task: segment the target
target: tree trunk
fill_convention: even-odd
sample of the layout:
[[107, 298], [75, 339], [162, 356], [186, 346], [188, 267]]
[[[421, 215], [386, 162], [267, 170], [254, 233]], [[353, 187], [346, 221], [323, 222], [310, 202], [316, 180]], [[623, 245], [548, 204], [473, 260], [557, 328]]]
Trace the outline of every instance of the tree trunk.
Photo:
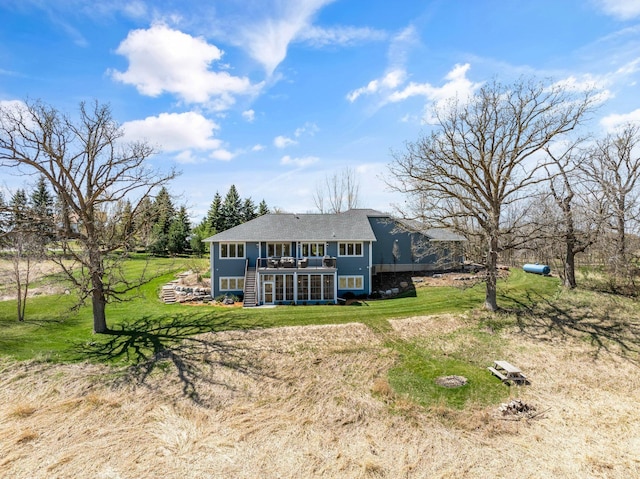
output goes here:
[[26, 305], [29, 285], [29, 274], [30, 264], [28, 256], [26, 258], [26, 273], [23, 274], [22, 266], [23, 264], [23, 255], [24, 243], [21, 235], [19, 233], [15, 246], [15, 252], [13, 258], [13, 262], [14, 274], [16, 282], [17, 302], [17, 318], [19, 322], [23, 322], [25, 318]]
[[93, 333], [104, 333], [108, 332], [106, 321], [105, 308], [106, 302], [103, 287], [101, 279], [98, 287], [94, 281], [92, 296], [93, 318]]
[[486, 266], [487, 270], [486, 275], [486, 284], [485, 309], [492, 311], [498, 311], [497, 300], [497, 253], [498, 241], [497, 237], [492, 237], [490, 240], [490, 248], [487, 257], [487, 262]]
[[93, 328], [93, 333], [105, 333], [109, 331], [106, 322], [106, 313], [105, 315], [106, 299], [103, 278], [103, 270], [100, 252], [93, 251], [89, 254], [91, 265], [92, 298], [93, 318], [94, 325]]
[[626, 244], [625, 221], [624, 214], [618, 214], [617, 221], [617, 236], [616, 255], [614, 265], [616, 275], [626, 275], [627, 270], [626, 257], [627, 256], [626, 249]]
[[573, 289], [577, 286], [575, 274], [575, 255], [573, 245], [569, 243], [567, 243], [565, 259], [564, 264], [564, 280], [563, 285], [567, 288]]

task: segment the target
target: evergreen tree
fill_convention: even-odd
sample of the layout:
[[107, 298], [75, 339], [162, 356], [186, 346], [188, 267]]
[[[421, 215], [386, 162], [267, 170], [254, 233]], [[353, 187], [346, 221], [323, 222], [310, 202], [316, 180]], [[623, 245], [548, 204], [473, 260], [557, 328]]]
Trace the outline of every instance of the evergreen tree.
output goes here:
[[251, 198], [246, 198], [243, 203], [241, 208], [241, 212], [242, 222], [247, 222], [257, 217], [256, 207]]
[[264, 199], [260, 202], [258, 209], [258, 211], [257, 215], [260, 216], [264, 215], [269, 213], [269, 209]]
[[135, 242], [134, 233], [135, 229], [133, 211], [131, 203], [128, 199], [125, 201], [118, 202], [117, 208], [116, 219], [118, 223], [117, 228], [117, 235], [124, 240], [125, 247], [129, 250], [135, 248]]
[[151, 233], [150, 242], [147, 249], [151, 253], [155, 255], [163, 255], [167, 252], [168, 246], [168, 231], [166, 234], [163, 230], [161, 223], [157, 223], [153, 225]]
[[200, 257], [205, 253], [207, 248], [207, 244], [202, 241], [207, 238], [213, 234], [208, 228], [206, 221], [203, 221], [202, 223], [192, 230], [189, 241], [191, 249], [193, 253]]
[[152, 235], [155, 218], [154, 217], [154, 206], [153, 202], [149, 197], [145, 197], [140, 203], [134, 220], [135, 228], [137, 235], [136, 239], [137, 243], [146, 249], [149, 248], [152, 241]]
[[222, 199], [219, 193], [220, 192], [216, 192], [212, 203], [208, 211], [207, 215], [205, 219], [207, 230], [213, 234], [222, 231], [223, 225], [221, 213], [222, 211]]
[[169, 231], [175, 216], [176, 212], [169, 193], [166, 187], [162, 187], [158, 193], [153, 204], [153, 221], [151, 243], [148, 249], [154, 254], [166, 254], [169, 243]]
[[10, 228], [15, 231], [21, 231], [27, 228], [29, 224], [29, 217], [27, 196], [24, 189], [18, 189], [12, 196], [9, 208], [9, 220]]
[[162, 187], [155, 198], [154, 205], [154, 223], [159, 226], [160, 229], [163, 233], [168, 234], [169, 229], [176, 213], [175, 207], [172, 202], [171, 197], [166, 187]]
[[182, 206], [170, 226], [167, 238], [167, 249], [170, 254], [183, 254], [186, 250], [188, 246], [187, 240], [190, 232], [190, 223], [187, 212], [186, 207]]
[[241, 201], [235, 185], [231, 185], [229, 190], [222, 205], [221, 211], [222, 221], [222, 231], [232, 228], [242, 223]]
[[55, 235], [54, 230], [54, 198], [47, 186], [46, 180], [42, 175], [39, 179], [35, 189], [30, 196], [30, 200], [32, 227], [41, 235], [42, 243], [45, 244], [54, 239]]

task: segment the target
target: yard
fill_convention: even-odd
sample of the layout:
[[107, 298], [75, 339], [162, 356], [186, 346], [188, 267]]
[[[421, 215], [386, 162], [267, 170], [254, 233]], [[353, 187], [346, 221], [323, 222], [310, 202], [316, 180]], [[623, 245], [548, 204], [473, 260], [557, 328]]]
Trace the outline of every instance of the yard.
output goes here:
[[[640, 325], [636, 301], [604, 294], [558, 291], [556, 279], [526, 275], [514, 270], [509, 280], [500, 282], [500, 303], [509, 309], [495, 316], [480, 311], [482, 288], [420, 287], [413, 296], [349, 306], [283, 307], [253, 310], [204, 306], [161, 305], [155, 296], [163, 277], [136, 302], [114, 306], [108, 313], [115, 334], [92, 336], [88, 317], [65, 318], [55, 310], [46, 318], [46, 298], [33, 298], [33, 321], [26, 325], [12, 325], [9, 306], [0, 302], [0, 325], [6, 333], [0, 341], [2, 381], [0, 388], [0, 476], [5, 477], [195, 478], [214, 477], [435, 477], [512, 477], [627, 478], [640, 476], [640, 381], [638, 377]], [[523, 369], [532, 384], [507, 387], [485, 369], [496, 359], [505, 359]], [[444, 375], [463, 375], [469, 382], [460, 388], [441, 388], [434, 381]], [[503, 414], [499, 406], [518, 398], [532, 410], [525, 414]]]

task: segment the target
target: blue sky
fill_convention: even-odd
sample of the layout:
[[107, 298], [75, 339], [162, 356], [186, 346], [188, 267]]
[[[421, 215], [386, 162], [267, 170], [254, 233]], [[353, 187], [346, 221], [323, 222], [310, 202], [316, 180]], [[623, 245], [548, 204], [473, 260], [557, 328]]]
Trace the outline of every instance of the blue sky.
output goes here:
[[[383, 179], [394, 152], [429, 130], [430, 108], [452, 95], [467, 95], [492, 78], [509, 83], [523, 75], [565, 82], [575, 88], [595, 84], [607, 99], [588, 128], [597, 136], [625, 121], [640, 121], [640, 0], [266, 0], [153, 1], [133, 0], [0, 0], [0, 102], [39, 98], [65, 112], [73, 113], [82, 99], [107, 102], [129, 138], [145, 138], [161, 152], [152, 161], [159, 167], [176, 166], [183, 174], [169, 185], [177, 204], [185, 204], [197, 222], [206, 212], [217, 190], [224, 196], [232, 183], [242, 196], [291, 212], [314, 212], [313, 195], [318, 183], [348, 167], [355, 171], [360, 187], [360, 206], [389, 211], [403, 199], [386, 190]], [[2, 172], [1, 188], [11, 190], [25, 185], [25, 179]]]

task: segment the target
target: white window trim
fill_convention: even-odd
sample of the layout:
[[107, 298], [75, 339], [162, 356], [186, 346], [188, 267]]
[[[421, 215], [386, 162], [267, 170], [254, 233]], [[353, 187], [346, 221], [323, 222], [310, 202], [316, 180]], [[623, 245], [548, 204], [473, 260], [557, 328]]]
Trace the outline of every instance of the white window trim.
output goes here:
[[[357, 290], [364, 290], [364, 275], [338, 275], [338, 289]], [[348, 284], [344, 288], [340, 286], [342, 280], [348, 283], [350, 279], [354, 279], [354, 287], [349, 287]], [[361, 283], [361, 287], [357, 287], [358, 279]]]
[[[363, 242], [351, 241], [342, 241], [338, 242], [338, 257], [363, 257], [364, 255], [364, 246]], [[343, 254], [345, 255], [340, 254], [340, 246], [343, 244], [347, 245], [349, 244], [353, 244], [355, 250], [355, 245], [360, 245], [360, 249], [361, 253], [359, 254]]]
[[[238, 282], [240, 281], [244, 281], [244, 277], [242, 276], [225, 276], [219, 278], [219, 290], [222, 291], [243, 291], [244, 289], [244, 284], [243, 287], [238, 287]], [[233, 281], [236, 287], [234, 288], [228, 288], [224, 289], [222, 286], [223, 279], [229, 282]]]
[[[291, 254], [292, 248], [290, 243], [288, 242], [267, 242], [266, 245], [267, 257], [274, 257], [291, 256]], [[289, 251], [288, 255], [283, 253], [279, 255], [278, 254], [271, 256], [269, 256], [269, 250], [270, 246], [276, 246], [274, 249], [277, 254], [277, 246], [284, 247], [288, 247]]]
[[[327, 247], [326, 243], [324, 242], [303, 242], [301, 243], [300, 244], [300, 250], [301, 256], [310, 258], [315, 257], [322, 257], [326, 255]], [[316, 250], [320, 249], [319, 247], [321, 246], [324, 253], [313, 256], [314, 255], [306, 255], [306, 256], [303, 254], [303, 250], [306, 245], [310, 253], [312, 249], [312, 246], [316, 246]]]
[[[219, 259], [245, 259], [246, 257], [246, 243], [242, 242], [221, 242], [219, 245], [219, 250], [218, 248], [219, 255]], [[237, 252], [237, 245], [242, 245], [243, 247], [243, 255], [241, 256], [222, 256], [222, 247], [223, 243], [225, 245], [236, 245], [236, 254]]]

